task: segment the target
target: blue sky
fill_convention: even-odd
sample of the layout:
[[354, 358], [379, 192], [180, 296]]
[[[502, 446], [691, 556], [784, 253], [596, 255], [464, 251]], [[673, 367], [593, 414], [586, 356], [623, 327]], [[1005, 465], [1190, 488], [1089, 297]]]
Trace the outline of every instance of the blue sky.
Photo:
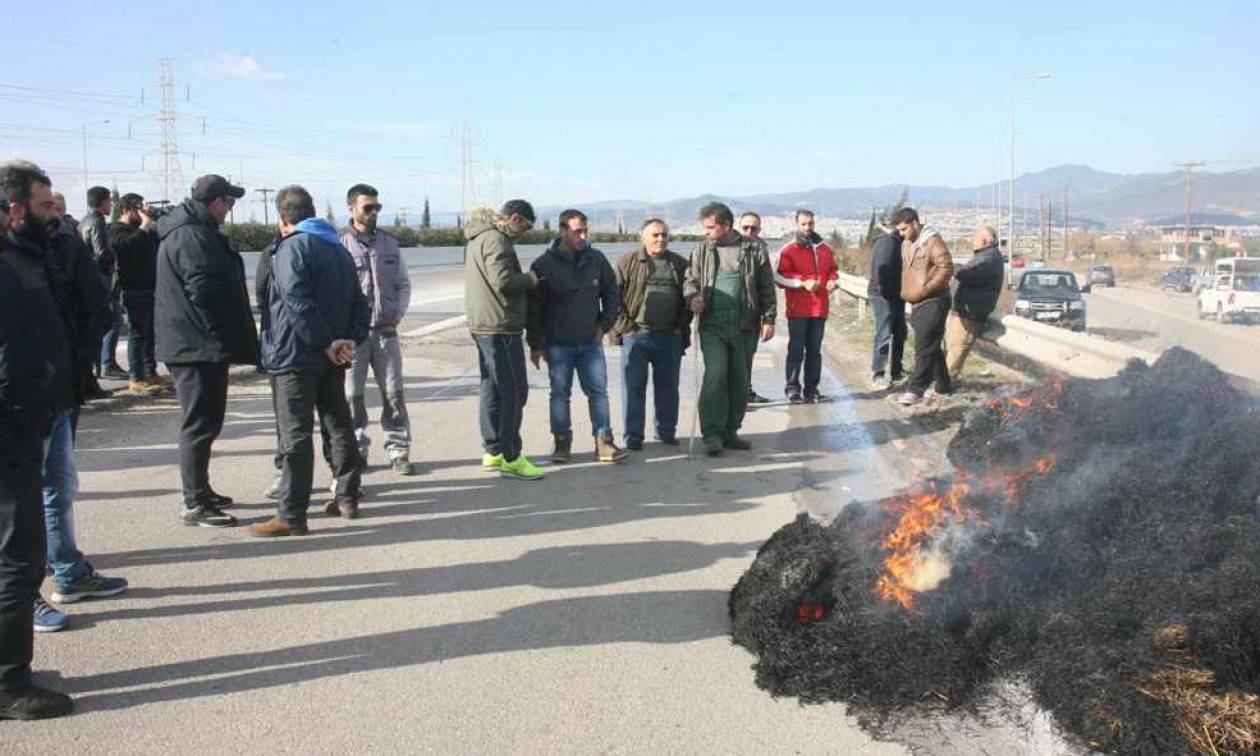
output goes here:
[[[1118, 172], [1166, 171], [1175, 160], [1202, 159], [1216, 172], [1260, 165], [1260, 99], [1254, 93], [1260, 66], [1260, 25], [1253, 2], [1041, 2], [768, 3], [333, 3], [318, 0], [304, 3], [133, 3], [123, 15], [99, 3], [26, 4], [5, 10], [7, 74], [0, 81], [0, 157], [26, 156], [45, 164], [74, 207], [81, 207], [84, 122], [88, 122], [88, 180], [157, 195], [156, 59], [173, 57], [184, 185], [203, 171], [241, 176], [250, 188], [297, 182], [335, 203], [356, 180], [376, 184], [388, 210], [406, 205], [413, 223], [427, 194], [436, 212], [460, 208], [462, 123], [472, 134], [476, 200], [486, 204], [505, 194], [552, 204], [622, 198], [661, 200], [704, 193], [739, 194], [892, 183], [967, 185], [987, 183], [1008, 170], [1007, 115], [1013, 92], [1017, 117], [1017, 168], [1021, 173], [1070, 162]], [[1012, 86], [1011, 78], [1045, 71], [1053, 78]]]

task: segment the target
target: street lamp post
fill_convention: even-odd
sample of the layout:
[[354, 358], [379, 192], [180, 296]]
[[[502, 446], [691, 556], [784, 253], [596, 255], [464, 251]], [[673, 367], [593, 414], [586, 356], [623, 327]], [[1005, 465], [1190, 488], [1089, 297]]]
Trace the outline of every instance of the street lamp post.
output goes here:
[[88, 125], [103, 125], [111, 123], [109, 119], [105, 119], [100, 121], [82, 122], [82, 139], [83, 161], [83, 189], [85, 196], [89, 187], [88, 170]]
[[1026, 76], [1012, 77], [1011, 84], [1008, 126], [1009, 130], [1008, 138], [1010, 150], [1010, 157], [1008, 195], [1008, 254], [1013, 257], [1015, 253], [1016, 241], [1014, 210], [1015, 151], [1015, 95], [1016, 87], [1020, 82], [1050, 80], [1051, 74], [1045, 72]]

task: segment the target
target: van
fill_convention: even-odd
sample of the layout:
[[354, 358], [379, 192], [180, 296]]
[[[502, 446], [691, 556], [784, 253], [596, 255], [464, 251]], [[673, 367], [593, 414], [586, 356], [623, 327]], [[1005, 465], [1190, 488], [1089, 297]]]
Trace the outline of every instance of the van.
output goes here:
[[1216, 261], [1210, 268], [1211, 272], [1199, 293], [1199, 315], [1200, 319], [1213, 318], [1221, 322], [1260, 322], [1260, 258], [1224, 258]]

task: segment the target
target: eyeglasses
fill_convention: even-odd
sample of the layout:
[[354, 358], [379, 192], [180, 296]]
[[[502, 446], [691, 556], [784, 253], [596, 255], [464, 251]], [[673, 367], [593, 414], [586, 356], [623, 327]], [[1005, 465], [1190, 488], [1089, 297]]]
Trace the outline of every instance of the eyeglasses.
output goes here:
[[369, 203], [362, 206], [363, 212], [371, 213], [380, 212], [383, 206], [382, 204], [378, 203]]

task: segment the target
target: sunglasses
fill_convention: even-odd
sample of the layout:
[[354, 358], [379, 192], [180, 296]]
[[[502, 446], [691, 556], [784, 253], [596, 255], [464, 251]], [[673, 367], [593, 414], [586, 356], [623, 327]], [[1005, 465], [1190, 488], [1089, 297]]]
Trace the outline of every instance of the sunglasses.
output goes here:
[[756, 225], [745, 225], [741, 227], [744, 231], [748, 232], [759, 231], [760, 227]]
[[379, 203], [371, 203], [363, 205], [363, 211], [368, 213], [379, 212], [382, 210], [383, 205]]

